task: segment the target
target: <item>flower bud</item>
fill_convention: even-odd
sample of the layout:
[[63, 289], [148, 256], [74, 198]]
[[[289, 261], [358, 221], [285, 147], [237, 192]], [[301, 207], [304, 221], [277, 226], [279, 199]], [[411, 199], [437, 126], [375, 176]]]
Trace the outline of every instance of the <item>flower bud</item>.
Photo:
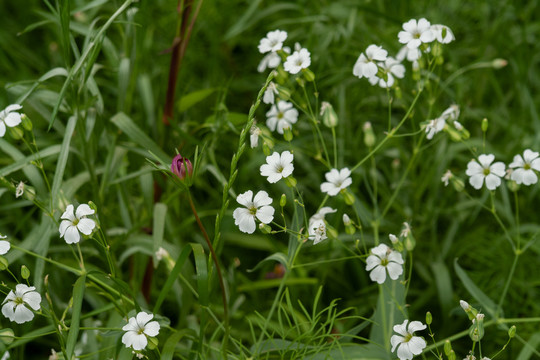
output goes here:
[[289, 142], [293, 139], [293, 136], [292, 131], [290, 127], [286, 127], [288, 128], [284, 128], [284, 132], [283, 135], [285, 140]]
[[5, 257], [1, 256], [0, 257], [0, 271], [6, 270], [8, 268], [9, 264], [8, 260]]
[[156, 349], [159, 343], [158, 339], [155, 337], [148, 337], [148, 349], [151, 350]]
[[31, 274], [29, 269], [24, 265], [22, 265], [21, 268], [21, 277], [26, 280], [29, 278]]
[[426, 323], [427, 325], [431, 325], [432, 321], [432, 314], [428, 311], [426, 314]]
[[178, 154], [173, 159], [171, 166], [171, 170], [180, 180], [184, 180], [187, 174], [187, 176], [191, 176], [193, 172], [193, 167], [189, 159], [187, 159]]
[[483, 337], [485, 332], [484, 329], [484, 314], [477, 314], [477, 315], [473, 320], [473, 324], [470, 329], [469, 334], [471, 340], [475, 342], [479, 342]]
[[499, 69], [504, 67], [507, 66], [508, 62], [507, 60], [501, 58], [497, 58], [492, 61], [492, 67], [496, 69]]
[[351, 193], [346, 189], [345, 189], [341, 192], [343, 195], [345, 203], [349, 205], [353, 205], [355, 201], [354, 195]]
[[338, 117], [333, 107], [330, 103], [326, 102], [322, 102], [321, 109], [321, 111], [322, 121], [325, 126], [331, 128], [336, 127], [338, 123]]
[[259, 224], [259, 229], [262, 233], [267, 234], [271, 233], [272, 230], [270, 226], [266, 224], [262, 223]]
[[302, 69], [302, 72], [306, 81], [311, 82], [313, 82], [315, 80], [315, 76], [313, 72], [309, 69], [306, 68]]
[[26, 114], [22, 114], [21, 117], [22, 125], [24, 129], [28, 131], [32, 131], [33, 126], [32, 122]]
[[297, 76], [296, 81], [300, 87], [304, 88], [305, 87], [305, 83], [304, 79], [303, 79], [299, 77], [298, 78]]
[[11, 344], [14, 340], [14, 333], [12, 329], [8, 328], [5, 328], [0, 330], [0, 342], [1, 342], [6, 345], [7, 345]]
[[469, 304], [465, 301], [464, 300], [460, 300], [460, 305], [465, 312], [469, 312], [471, 308]]
[[285, 101], [289, 100], [291, 96], [291, 93], [289, 89], [280, 85], [276, 85], [276, 86], [278, 93], [279, 98]]
[[483, 132], [487, 132], [488, 128], [488, 119], [486, 118], [485, 117], [482, 121], [481, 128]]
[[282, 194], [282, 195], [280, 199], [280, 206], [283, 207], [286, 205], [287, 199], [286, 194]]
[[405, 247], [409, 252], [414, 250], [414, 249], [416, 245], [416, 241], [412, 234], [412, 233], [409, 232], [408, 236], [406, 237], [404, 241]]
[[508, 189], [512, 192], [517, 192], [519, 190], [520, 186], [520, 185], [515, 182], [517, 181], [512, 180], [508, 180], [507, 183]]
[[394, 244], [395, 244], [399, 242], [399, 239], [393, 234], [389, 234], [389, 238], [393, 245]]
[[329, 238], [333, 239], [337, 239], [338, 235], [338, 233], [336, 229], [330, 226], [326, 226], [326, 233], [328, 237]]
[[350, 218], [347, 214], [343, 214], [343, 222], [345, 226], [349, 226], [352, 225], [352, 222]]
[[454, 350], [451, 350], [450, 354], [448, 356], [448, 360], [455, 360], [456, 358], [456, 356]]
[[465, 185], [463, 180], [455, 176], [451, 178], [451, 182], [454, 187], [456, 191], [461, 192], [465, 189]]
[[513, 338], [515, 336], [516, 332], [516, 326], [514, 325], [508, 330], [508, 334], [509, 338]]
[[19, 127], [10, 127], [9, 130], [10, 134], [13, 139], [17, 140], [21, 139], [24, 135], [24, 134], [23, 130]]
[[266, 141], [264, 141], [263, 144], [263, 153], [267, 156], [271, 155], [272, 153], [273, 144], [270, 143]]
[[445, 355], [449, 356], [452, 351], [452, 349], [451, 342], [448, 340], [446, 340], [444, 346], [444, 351]]
[[364, 142], [367, 147], [373, 147], [375, 143], [376, 139], [375, 135], [374, 133], [370, 122], [366, 122], [363, 126], [364, 136]]
[[291, 176], [289, 176], [284, 179], [287, 186], [292, 188], [296, 186], [297, 182], [295, 178]]

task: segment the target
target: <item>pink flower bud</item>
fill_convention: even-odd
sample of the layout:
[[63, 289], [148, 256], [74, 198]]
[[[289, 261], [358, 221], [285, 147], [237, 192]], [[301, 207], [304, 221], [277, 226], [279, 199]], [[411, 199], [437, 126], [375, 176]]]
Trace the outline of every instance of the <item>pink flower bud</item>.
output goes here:
[[186, 176], [186, 166], [187, 168], [187, 176], [191, 176], [193, 172], [193, 167], [189, 159], [183, 157], [179, 154], [174, 157], [174, 158], [171, 165], [171, 171], [178, 176], [180, 180], [184, 180]]

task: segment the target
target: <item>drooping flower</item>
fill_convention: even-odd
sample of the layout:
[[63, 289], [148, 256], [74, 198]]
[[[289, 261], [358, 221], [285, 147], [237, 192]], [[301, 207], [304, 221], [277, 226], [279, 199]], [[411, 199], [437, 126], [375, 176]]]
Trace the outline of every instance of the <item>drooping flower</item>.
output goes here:
[[379, 84], [380, 87], [385, 88], [392, 87], [395, 81], [394, 77], [403, 78], [405, 73], [405, 67], [397, 60], [391, 57], [387, 57], [387, 58], [383, 63], [379, 63], [380, 68], [387, 78], [374, 76], [368, 79], [372, 85]]
[[280, 179], [285, 178], [291, 175], [294, 169], [293, 161], [294, 159], [294, 155], [288, 151], [285, 151], [280, 154], [275, 152], [271, 155], [266, 157], [266, 164], [261, 165], [260, 170], [261, 175], [267, 177], [268, 182], [275, 183], [279, 181]]
[[7, 253], [10, 249], [10, 242], [5, 240], [3, 240], [7, 238], [7, 236], [0, 235], [0, 255], [3, 255]]
[[34, 314], [31, 310], [37, 311], [40, 309], [41, 297], [39, 293], [35, 291], [35, 287], [30, 287], [24, 284], [18, 284], [16, 287], [15, 292], [11, 291], [9, 293], [3, 302], [2, 310], [2, 314], [11, 321], [21, 324], [30, 321], [34, 318]]
[[540, 171], [540, 160], [538, 152], [534, 152], [530, 149], [526, 149], [523, 154], [523, 158], [520, 154], [514, 156], [513, 162], [509, 164], [509, 167], [514, 169], [511, 175], [511, 179], [515, 181], [518, 184], [523, 184], [528, 186], [537, 183], [538, 177], [533, 170]]
[[149, 314], [145, 312], [139, 312], [136, 316], [129, 318], [128, 323], [121, 329], [125, 331], [125, 333], [122, 337], [122, 342], [127, 348], [131, 347], [137, 351], [143, 350], [147, 346], [148, 342], [147, 337], [154, 337], [158, 335], [160, 328], [158, 321], [150, 321], [154, 316], [153, 314]]
[[279, 30], [274, 30], [276, 31], [271, 31], [267, 33], [266, 37], [260, 40], [258, 47], [260, 53], [275, 52], [282, 49], [283, 43], [287, 37], [287, 32]]
[[63, 237], [68, 244], [78, 243], [80, 240], [80, 233], [87, 235], [91, 234], [96, 225], [94, 220], [86, 218], [86, 216], [94, 214], [95, 211], [86, 204], [82, 204], [78, 206], [74, 215], [74, 206], [69, 204], [61, 217], [63, 220], [60, 224], [59, 230], [61, 239]]
[[344, 168], [340, 170], [334, 169], [324, 175], [327, 181], [321, 184], [321, 191], [326, 193], [331, 196], [335, 196], [342, 190], [346, 188], [352, 184], [352, 179], [350, 178], [351, 172], [348, 168]]
[[297, 122], [298, 116], [298, 110], [293, 108], [293, 104], [282, 100], [280, 100], [276, 105], [272, 105], [271, 109], [266, 113], [267, 119], [266, 123], [269, 129], [273, 131], [277, 129], [278, 134], [284, 134], [284, 129], [291, 128], [293, 124]]
[[307, 49], [303, 48], [298, 51], [294, 51], [293, 54], [289, 55], [283, 65], [285, 71], [289, 72], [291, 74], [296, 74], [302, 70], [310, 66], [311, 62], [310, 52]]
[[267, 87], [267, 88], [264, 93], [263, 98], [263, 102], [266, 104], [274, 104], [275, 100], [275, 95], [278, 95], [278, 92], [276, 84], [274, 82], [270, 82]]
[[505, 174], [505, 164], [501, 162], [492, 163], [495, 158], [493, 154], [483, 154], [478, 157], [478, 162], [474, 159], [469, 162], [467, 166], [466, 174], [470, 176], [469, 183], [477, 190], [481, 188], [485, 181], [486, 188], [490, 190], [495, 190], [501, 183], [501, 179]]
[[446, 44], [451, 42], [455, 40], [455, 37], [451, 29], [447, 26], [440, 24], [434, 24], [432, 25], [431, 26], [431, 30], [434, 34], [437, 41], [442, 44]]
[[432, 42], [435, 38], [435, 34], [431, 29], [431, 25], [429, 21], [424, 18], [422, 18], [417, 21], [416, 19], [412, 19], [407, 22], [403, 24], [403, 30], [398, 33], [398, 38], [400, 43], [406, 44], [409, 49], [414, 49], [419, 47], [423, 43], [427, 43]]
[[253, 125], [250, 130], [250, 147], [253, 148], [257, 147], [258, 145], [258, 141], [259, 137], [262, 133], [262, 132], [257, 126]]
[[420, 355], [427, 344], [423, 338], [414, 335], [414, 332], [426, 329], [427, 326], [418, 321], [409, 322], [407, 319], [402, 324], [398, 324], [393, 327], [394, 331], [399, 334], [391, 336], [392, 353], [397, 349], [397, 355], [400, 360], [411, 360], [414, 355]]
[[22, 120], [21, 119], [21, 115], [17, 111], [23, 108], [18, 104], [12, 104], [5, 108], [4, 110], [0, 111], [0, 137], [4, 136], [6, 131], [6, 127], [14, 127], [20, 124]]
[[180, 154], [177, 154], [173, 159], [171, 165], [171, 170], [180, 180], [184, 180], [187, 176], [191, 176], [193, 173], [193, 168], [192, 164], [189, 159], [185, 158]]
[[[429, 121], [425, 129], [427, 134], [427, 139], [432, 139], [435, 134], [443, 130], [447, 120], [451, 121], [455, 121], [459, 117], [460, 111], [459, 106], [453, 104], [448, 108], [437, 118]], [[457, 123], [460, 125], [462, 124]]]
[[453, 176], [452, 172], [449, 170], [447, 170], [443, 175], [441, 179], [445, 186], [448, 186], [450, 180]]
[[391, 249], [385, 244], [381, 244], [376, 247], [371, 249], [368, 257], [366, 261], [366, 270], [370, 271], [370, 276], [371, 280], [381, 284], [385, 282], [387, 273], [392, 280], [397, 280], [399, 276], [403, 273], [403, 264], [404, 262], [401, 253], [398, 252]]
[[327, 238], [326, 233], [326, 229], [325, 216], [330, 213], [334, 213], [338, 210], [328, 207], [323, 207], [315, 214], [309, 219], [309, 230], [308, 228], [309, 240], [314, 241], [314, 246]]
[[410, 62], [416, 62], [420, 58], [422, 53], [420, 49], [416, 48], [412, 49], [408, 48], [405, 44], [398, 52], [396, 56], [396, 59], [401, 62], [405, 59], [406, 59]]
[[235, 225], [239, 226], [240, 231], [251, 234], [256, 230], [255, 217], [264, 224], [268, 224], [273, 220], [273, 216], [275, 209], [271, 206], [272, 200], [266, 191], [259, 191], [253, 199], [253, 192], [250, 190], [237, 196], [237, 202], [245, 207], [234, 209], [233, 216], [235, 220]]
[[353, 74], [359, 78], [365, 77], [369, 79], [377, 75], [378, 67], [376, 61], [385, 61], [387, 57], [387, 51], [380, 46], [372, 44], [366, 49], [365, 54], [361, 53], [355, 64], [353, 68]]

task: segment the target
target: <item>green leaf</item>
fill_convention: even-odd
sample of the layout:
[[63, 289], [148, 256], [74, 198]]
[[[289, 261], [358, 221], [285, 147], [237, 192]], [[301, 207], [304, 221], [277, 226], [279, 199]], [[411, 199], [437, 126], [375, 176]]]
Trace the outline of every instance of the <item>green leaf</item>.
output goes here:
[[84, 273], [82, 276], [78, 278], [74, 285], [73, 296], [72, 316], [68, 335], [66, 345], [66, 351], [68, 358], [72, 358], [76, 343], [78, 338], [80, 323], [82, 303], [84, 297], [86, 276]]
[[179, 112], [183, 112], [209, 96], [219, 88], [208, 88], [196, 91], [195, 91], [181, 97], [177, 104]]
[[154, 263], [157, 267], [158, 261], [156, 255], [157, 252], [162, 245], [164, 232], [165, 222], [167, 210], [167, 205], [161, 203], [157, 203], [154, 205], [153, 218], [153, 234], [152, 232], [153, 238], [153, 253]]
[[447, 267], [445, 263], [441, 261], [438, 261], [431, 264], [432, 271], [434, 276], [434, 280], [437, 287], [439, 299], [443, 312], [443, 313], [447, 314], [452, 306], [453, 296], [453, 291], [451, 278]]
[[258, 269], [264, 263], [270, 261], [277, 261], [283, 265], [288, 271], [288, 259], [286, 255], [280, 252], [271, 255], [267, 257], [261, 261], [252, 269], [247, 270], [248, 272], [252, 272]]
[[530, 359], [534, 352], [538, 357], [538, 351], [535, 349], [539, 349], [540, 341], [540, 332], [535, 332], [524, 345], [523, 349], [520, 352], [518, 356], [517, 360], [526, 360]]
[[166, 341], [163, 347], [161, 354], [161, 360], [172, 360], [175, 352], [176, 346], [180, 341], [183, 337], [187, 336], [195, 338], [197, 334], [191, 329], [182, 329], [177, 332], [173, 333]]
[[[61, 150], [61, 145], [54, 145], [21, 159], [20, 159], [9, 165], [0, 169], [0, 176], [4, 177], [23, 168], [28, 165], [34, 160], [41, 159], [58, 154]], [[0, 139], [0, 149], [5, 150], [3, 145], [6, 140]]]
[[53, 181], [51, 193], [52, 199], [52, 205], [55, 209], [57, 206], [56, 202], [59, 194], [59, 190], [61, 186], [64, 173], [69, 153], [69, 148], [72, 136], [77, 122], [77, 116], [72, 116], [69, 120], [66, 129], [60, 151]]

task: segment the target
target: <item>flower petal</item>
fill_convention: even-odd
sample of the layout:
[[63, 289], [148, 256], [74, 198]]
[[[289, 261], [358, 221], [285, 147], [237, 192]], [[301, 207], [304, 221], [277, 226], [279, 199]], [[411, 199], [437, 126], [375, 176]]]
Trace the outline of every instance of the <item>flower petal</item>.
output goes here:
[[80, 219], [79, 223], [77, 225], [78, 230], [85, 235], [90, 235], [95, 227], [96, 226], [95, 222], [91, 219], [83, 218], [84, 219]]
[[497, 176], [492, 174], [488, 174], [485, 179], [486, 187], [490, 190], [494, 190], [501, 184], [501, 180], [500, 177]]
[[380, 284], [382, 284], [385, 282], [386, 278], [386, 269], [382, 266], [377, 266], [370, 272], [370, 276], [371, 280], [376, 282]]
[[160, 328], [160, 324], [156, 321], [151, 321], [146, 324], [145, 327], [144, 333], [149, 336], [151, 336], [153, 337], [158, 335]]
[[3, 255], [7, 253], [10, 249], [10, 245], [9, 241], [4, 240], [0, 240], [0, 255]]
[[475, 189], [479, 190], [482, 186], [484, 179], [484, 175], [479, 174], [475, 174], [469, 178], [469, 182]]
[[80, 219], [84, 216], [86, 216], [94, 214], [96, 212], [87, 204], [82, 204], [78, 206], [76, 210], [76, 216], [79, 220]]
[[425, 330], [427, 326], [419, 321], [413, 321], [409, 323], [408, 330], [409, 333], [413, 333], [417, 331], [424, 330]]
[[402, 265], [392, 262], [390, 262], [386, 267], [388, 271], [389, 275], [389, 277], [393, 280], [397, 280], [402, 273], [403, 273], [403, 269]]
[[19, 113], [11, 112], [13, 113], [9, 113], [4, 120], [5, 124], [10, 127], [14, 127], [20, 124], [22, 120], [21, 121], [21, 116]]
[[21, 324], [30, 321], [34, 318], [34, 313], [23, 305], [22, 304], [15, 306], [14, 317], [13, 315], [15, 323]]
[[73, 226], [71, 221], [67, 220], [63, 220], [60, 224], [59, 228], [60, 236], [61, 237], [63, 237], [67, 229], [71, 226]]
[[73, 222], [75, 219], [74, 212], [74, 208], [72, 204], [69, 204], [66, 208], [65, 212], [62, 214], [61, 219], [69, 220]]
[[242, 205], [247, 207], [251, 206], [253, 197], [253, 192], [250, 190], [246, 192], [238, 195], [236, 199], [238, 203]]
[[273, 200], [269, 196], [267, 192], [263, 190], [264, 191], [260, 191], [256, 194], [254, 199], [253, 202], [256, 207], [259, 207], [271, 204]]
[[269, 224], [273, 219], [273, 217], [275, 210], [273, 207], [269, 206], [263, 206], [257, 210], [256, 216], [261, 222], [265, 224]]
[[64, 236], [65, 241], [69, 244], [78, 243], [80, 240], [80, 235], [78, 230], [76, 226], [71, 226], [66, 229]]
[[40, 309], [41, 297], [41, 295], [36, 291], [32, 291], [25, 293], [22, 298], [24, 302], [34, 310], [36, 311]]
[[421, 354], [423, 349], [425, 348], [427, 344], [426, 344], [425, 340], [420, 337], [413, 336], [408, 342], [410, 351], [415, 355], [417, 355]]

